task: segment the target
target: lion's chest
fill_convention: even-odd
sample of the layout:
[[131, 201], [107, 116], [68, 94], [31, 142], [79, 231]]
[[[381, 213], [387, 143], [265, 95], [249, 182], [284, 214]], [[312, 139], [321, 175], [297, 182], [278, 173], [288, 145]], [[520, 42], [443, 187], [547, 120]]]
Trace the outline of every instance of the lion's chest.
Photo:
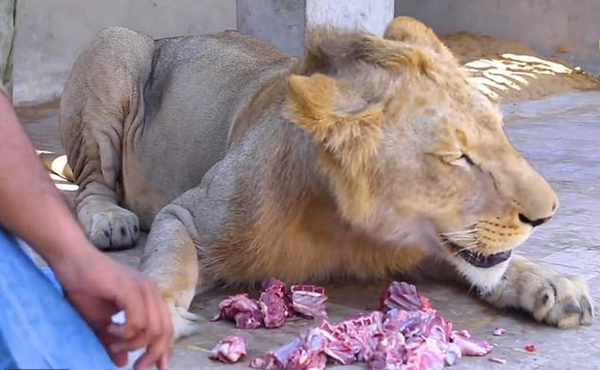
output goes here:
[[218, 274], [224, 281], [232, 283], [259, 282], [269, 277], [276, 277], [290, 283], [314, 282], [340, 278], [348, 278], [362, 280], [370, 280], [385, 277], [393, 273], [406, 272], [420, 261], [423, 255], [421, 250], [414, 248], [391, 249], [360, 240], [347, 239], [333, 242], [324, 238], [319, 240], [313, 240], [309, 243], [300, 244], [297, 240], [293, 242], [248, 247], [247, 255], [234, 257], [219, 265]]

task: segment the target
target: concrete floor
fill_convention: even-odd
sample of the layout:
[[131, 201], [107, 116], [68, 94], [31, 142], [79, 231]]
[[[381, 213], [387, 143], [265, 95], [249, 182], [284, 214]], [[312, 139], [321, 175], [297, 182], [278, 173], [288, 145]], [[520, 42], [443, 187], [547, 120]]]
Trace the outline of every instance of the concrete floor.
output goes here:
[[[507, 132], [514, 144], [549, 181], [557, 192], [561, 201], [561, 207], [552, 222], [542, 227], [518, 250], [524, 255], [563, 272], [581, 275], [588, 281], [592, 294], [596, 299], [596, 306], [600, 306], [600, 232], [597, 225], [600, 220], [600, 161], [597, 153], [600, 146], [600, 92], [573, 92], [536, 101], [504, 106]], [[507, 359], [507, 364], [501, 365], [489, 362], [487, 358], [462, 358], [454, 368], [462, 370], [487, 368], [508, 369], [600, 369], [600, 318], [596, 318], [593, 326], [575, 330], [565, 331], [536, 324], [523, 314], [498, 310], [488, 307], [461, 290], [429, 283], [418, 285], [419, 291], [431, 298], [434, 305], [442, 315], [453, 321], [456, 328], [470, 330], [472, 334], [485, 338], [496, 346], [491, 356]], [[306, 320], [292, 321], [281, 329], [269, 330], [239, 331], [226, 322], [212, 323], [208, 321], [215, 313], [218, 302], [225, 296], [234, 292], [212, 291], [197, 297], [193, 304], [193, 310], [207, 320], [203, 333], [183, 340], [175, 345], [171, 369], [245, 369], [247, 364], [224, 365], [208, 360], [207, 353], [219, 339], [229, 334], [240, 334], [248, 340], [249, 359], [290, 341], [298, 333], [317, 323]], [[375, 308], [385, 282], [366, 285], [332, 284], [327, 287], [330, 297], [328, 311], [333, 321], [340, 320], [358, 312]], [[55, 113], [48, 117], [33, 116], [36, 120], [25, 124], [38, 149], [60, 152]], [[137, 263], [141, 245], [134, 249], [110, 255], [134, 267]], [[531, 354], [522, 349], [528, 343], [538, 344], [538, 353]], [[70, 200], [75, 190], [67, 184], [58, 182]], [[501, 337], [491, 336], [496, 327], [507, 328], [507, 334]], [[361, 366], [348, 366], [347, 369], [361, 369]]]

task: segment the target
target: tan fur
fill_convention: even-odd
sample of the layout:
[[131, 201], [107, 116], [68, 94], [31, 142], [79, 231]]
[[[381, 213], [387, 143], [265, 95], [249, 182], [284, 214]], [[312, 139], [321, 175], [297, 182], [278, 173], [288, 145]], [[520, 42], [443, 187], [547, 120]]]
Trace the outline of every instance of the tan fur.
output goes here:
[[293, 75], [289, 78], [290, 97], [288, 100], [287, 117], [296, 122], [312, 136], [320, 148], [321, 162], [331, 173], [334, 184], [337, 188], [335, 194], [352, 193], [353, 201], [342, 205], [347, 213], [366, 217], [368, 213], [370, 195], [365, 171], [369, 160], [376, 151], [383, 134], [383, 123], [384, 117], [382, 105], [371, 106], [357, 112], [337, 114], [333, 99], [343, 96], [339, 90], [343, 91], [343, 87], [339, 87], [334, 79], [320, 74], [316, 74], [310, 77], [304, 77]]
[[[139, 107], [132, 124], [126, 121], [116, 130], [126, 132], [121, 160], [99, 156], [94, 146], [83, 148], [82, 143], [67, 142], [69, 161], [84, 169], [87, 162], [96, 164], [90, 171], [74, 170], [76, 181], [94, 190], [116, 187], [98, 175], [98, 168], [122, 168], [123, 194], [95, 206], [113, 211], [116, 203], [130, 208], [142, 219], [154, 219], [140, 268], [158, 282], [171, 309], [178, 335], [184, 335], [195, 318], [186, 312], [196, 285], [254, 283], [272, 275], [294, 283], [344, 277], [362, 279], [384, 278], [395, 272], [411, 273], [427, 260], [435, 260], [478, 288], [484, 298], [497, 305], [525, 308], [538, 320], [566, 328], [589, 323], [593, 307], [584, 282], [564, 277], [518, 257], [487, 268], [477, 268], [458, 256], [450, 243], [486, 256], [513, 249], [525, 241], [535, 226], [553, 216], [558, 204], [553, 190], [510, 144], [503, 131], [500, 110], [468, 82], [466, 74], [431, 30], [414, 19], [400, 17], [390, 24], [383, 39], [360, 32], [317, 30], [311, 34], [305, 57], [296, 61], [258, 40], [231, 32], [210, 36], [156, 41], [151, 73], [133, 68], [135, 76], [145, 76], [144, 90], [130, 96], [129, 105]], [[106, 126], [83, 111], [81, 118], [61, 120], [63, 132], [94, 132]], [[82, 90], [77, 78], [101, 79], [91, 67], [80, 67], [67, 84], [66, 92]], [[95, 92], [101, 99], [84, 99], [91, 109], [115, 117], [101, 89]], [[558, 288], [549, 309], [544, 295], [530, 296], [531, 288], [555, 283]], [[110, 55], [110, 43], [87, 52], [86, 59], [95, 52]], [[73, 107], [63, 106], [65, 118], [83, 106], [77, 101]], [[561, 310], [575, 305], [587, 313], [575, 317], [575, 310]], [[156, 193], [151, 197], [140, 193], [140, 184]], [[83, 225], [99, 226], [80, 212]], [[99, 140], [100, 152], [117, 152]], [[80, 194], [83, 205], [96, 194]], [[189, 257], [195, 247], [198, 261]], [[156, 216], [156, 206], [167, 204]], [[111, 223], [103, 230], [115, 231]], [[139, 56], [139, 47], [129, 52]], [[79, 65], [94, 64], [84, 59]]]
[[384, 33], [384, 38], [414, 45], [422, 45], [430, 47], [439, 55], [448, 61], [455, 60], [449, 49], [440, 41], [432, 30], [417, 20], [406, 16], [401, 16], [396, 18], [389, 24]]

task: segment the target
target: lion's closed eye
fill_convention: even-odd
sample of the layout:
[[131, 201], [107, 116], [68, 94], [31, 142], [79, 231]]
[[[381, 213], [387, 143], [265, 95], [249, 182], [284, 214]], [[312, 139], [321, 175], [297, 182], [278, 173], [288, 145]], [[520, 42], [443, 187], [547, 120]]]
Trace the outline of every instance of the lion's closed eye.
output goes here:
[[463, 153], [459, 159], [464, 161], [470, 166], [476, 165], [475, 164], [474, 162], [469, 155]]
[[442, 161], [450, 165], [466, 168], [471, 168], [469, 167], [476, 165], [472, 159], [469, 155], [465, 153], [460, 152], [458, 153], [446, 154], [441, 156]]

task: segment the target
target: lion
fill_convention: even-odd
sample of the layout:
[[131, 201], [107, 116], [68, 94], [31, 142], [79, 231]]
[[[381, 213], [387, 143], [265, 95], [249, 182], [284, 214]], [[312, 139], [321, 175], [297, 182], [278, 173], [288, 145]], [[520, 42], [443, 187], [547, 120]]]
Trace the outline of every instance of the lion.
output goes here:
[[594, 311], [588, 287], [580, 277], [560, 274], [512, 252], [555, 213], [559, 202], [551, 187], [512, 146], [504, 132], [500, 109], [469, 82], [467, 74], [430, 28], [415, 19], [402, 16], [391, 21], [382, 37], [355, 30], [317, 29], [311, 32], [303, 58], [294, 59], [267, 43], [231, 30], [211, 35], [154, 40], [143, 33], [123, 28], [109, 28], [100, 32], [74, 64], [61, 101], [60, 128], [69, 164], [78, 187], [76, 214], [92, 242], [100, 249], [122, 249], [136, 244], [141, 230], [150, 230], [139, 268], [156, 281], [170, 309], [177, 338], [196, 331], [198, 318], [187, 310], [198, 289], [216, 284], [253, 284], [271, 276], [293, 283], [349, 278], [363, 281], [416, 273], [420, 267], [435, 262], [435, 277], [440, 280], [452, 279], [473, 286], [479, 297], [497, 307], [523, 309], [537, 321], [567, 329], [591, 324]]

